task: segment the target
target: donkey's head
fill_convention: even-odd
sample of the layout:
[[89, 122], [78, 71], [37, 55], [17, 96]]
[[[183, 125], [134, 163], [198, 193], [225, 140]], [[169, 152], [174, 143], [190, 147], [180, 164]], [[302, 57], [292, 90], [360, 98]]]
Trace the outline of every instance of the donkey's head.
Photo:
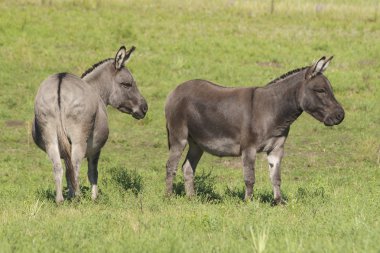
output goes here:
[[125, 66], [125, 64], [129, 59], [132, 53], [135, 49], [134, 45], [127, 51], [123, 45], [118, 51], [115, 57], [113, 66], [114, 70], [114, 75], [111, 93], [109, 99], [109, 104], [117, 109], [122, 112], [130, 114], [137, 119], [143, 119], [148, 109], [148, 106], [146, 101], [139, 91], [137, 87], [136, 83], [132, 75], [129, 70]]
[[333, 92], [332, 87], [329, 81], [323, 74], [330, 62], [333, 57], [327, 58], [323, 57], [313, 65], [307, 68], [305, 73], [305, 78], [300, 91], [300, 105], [302, 109], [313, 116], [313, 117], [322, 122], [327, 126], [338, 125], [343, 121], [345, 113], [342, 107], [335, 98]]

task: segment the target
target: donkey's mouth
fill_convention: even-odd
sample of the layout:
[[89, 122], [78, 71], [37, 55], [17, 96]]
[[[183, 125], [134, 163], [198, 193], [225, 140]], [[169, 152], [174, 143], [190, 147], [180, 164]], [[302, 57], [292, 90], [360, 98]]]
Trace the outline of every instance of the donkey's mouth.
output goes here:
[[326, 126], [331, 126], [340, 124], [343, 120], [345, 115], [343, 110], [340, 110], [326, 117], [323, 122], [325, 125]]
[[321, 122], [325, 123], [325, 118], [321, 112], [316, 111], [316, 112], [309, 113], [314, 117], [314, 118]]
[[325, 126], [332, 126], [337, 125], [343, 120], [338, 120], [340, 119], [333, 117], [329, 116], [325, 118], [323, 122]]
[[132, 116], [136, 119], [139, 120], [144, 118], [145, 116], [145, 114], [142, 114], [134, 112], [133, 114], [132, 112]]
[[117, 108], [118, 110], [124, 113], [131, 114], [133, 113], [132, 109], [130, 109], [126, 107], [121, 106]]
[[143, 113], [141, 113], [137, 111], [133, 111], [133, 110], [126, 107], [120, 106], [121, 107], [116, 108], [120, 111], [124, 113], [132, 115], [133, 118], [134, 116], [134, 118], [139, 120], [144, 118], [145, 116], [145, 114]]

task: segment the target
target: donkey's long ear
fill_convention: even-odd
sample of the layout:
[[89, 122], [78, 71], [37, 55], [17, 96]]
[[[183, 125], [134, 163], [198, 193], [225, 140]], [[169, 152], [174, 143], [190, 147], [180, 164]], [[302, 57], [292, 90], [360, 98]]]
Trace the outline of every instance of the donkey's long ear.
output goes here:
[[320, 72], [324, 72], [327, 68], [330, 62], [333, 58], [333, 56], [332, 56], [328, 58], [324, 63], [321, 70], [320, 71]]
[[125, 58], [124, 59], [124, 64], [125, 64], [129, 61], [130, 57], [136, 48], [137, 47], [133, 46], [127, 51]]
[[305, 78], [307, 79], [311, 79], [313, 77], [318, 73], [320, 73], [325, 65], [325, 61], [326, 57], [324, 55], [323, 57], [316, 62], [316, 63], [309, 67], [307, 71], [306, 72]]
[[132, 53], [135, 49], [135, 48], [133, 45], [127, 52], [125, 46], [121, 46], [117, 53], [115, 57], [115, 67], [118, 71], [119, 70], [123, 67], [126, 62], [130, 57]]
[[124, 59], [126, 55], [126, 50], [125, 46], [121, 46], [117, 53], [115, 57], [115, 68], [119, 70], [120, 69], [121, 69], [124, 63]]

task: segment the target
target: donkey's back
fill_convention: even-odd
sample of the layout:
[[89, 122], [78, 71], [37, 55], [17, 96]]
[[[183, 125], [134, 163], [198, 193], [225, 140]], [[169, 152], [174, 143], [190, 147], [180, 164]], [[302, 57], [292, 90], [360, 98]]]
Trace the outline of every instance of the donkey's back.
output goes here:
[[[35, 114], [33, 136], [36, 143], [40, 148], [46, 151], [46, 146], [57, 141], [57, 132], [61, 127], [70, 142], [78, 142], [88, 138], [93, 127], [94, 123], [94, 118], [99, 108], [100, 98], [91, 88], [88, 84], [78, 77], [74, 75], [66, 73], [61, 73], [50, 76], [42, 82], [35, 99]], [[43, 132], [45, 138], [40, 138]], [[63, 157], [61, 149], [61, 157]]]

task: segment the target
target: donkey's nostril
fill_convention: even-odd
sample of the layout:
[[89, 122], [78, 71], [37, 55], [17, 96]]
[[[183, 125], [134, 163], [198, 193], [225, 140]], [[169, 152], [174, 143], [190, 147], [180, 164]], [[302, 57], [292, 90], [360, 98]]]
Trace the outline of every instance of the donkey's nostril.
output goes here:
[[145, 113], [148, 111], [148, 106], [149, 105], [145, 104], [144, 105], [143, 104], [141, 108], [144, 114]]
[[340, 124], [343, 120], [345, 115], [343, 110], [338, 111], [335, 115], [336, 116], [333, 116], [335, 123], [334, 123], [335, 125]]
[[343, 111], [339, 112], [337, 116], [338, 120], [343, 120], [345, 115], [344, 111], [342, 110]]

